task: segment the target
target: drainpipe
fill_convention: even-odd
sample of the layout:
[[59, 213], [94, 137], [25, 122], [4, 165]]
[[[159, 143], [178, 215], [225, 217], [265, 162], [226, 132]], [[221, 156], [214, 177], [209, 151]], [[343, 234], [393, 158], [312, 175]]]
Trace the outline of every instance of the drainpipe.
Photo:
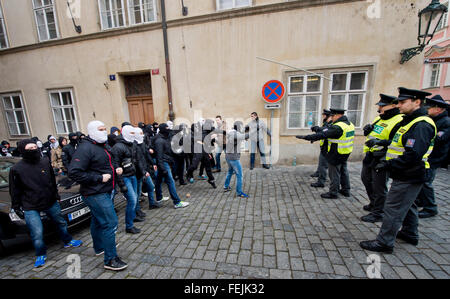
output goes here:
[[175, 118], [175, 114], [173, 110], [172, 89], [171, 84], [170, 60], [169, 57], [168, 40], [167, 35], [167, 26], [165, 10], [165, 0], [160, 1], [161, 5], [162, 25], [164, 42], [165, 58], [166, 69], [167, 83], [168, 93], [169, 115], [169, 119], [173, 122]]

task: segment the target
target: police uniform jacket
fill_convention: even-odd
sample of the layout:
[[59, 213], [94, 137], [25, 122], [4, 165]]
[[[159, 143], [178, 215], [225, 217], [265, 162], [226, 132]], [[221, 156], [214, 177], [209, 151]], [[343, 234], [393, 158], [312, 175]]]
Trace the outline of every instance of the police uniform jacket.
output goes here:
[[[389, 165], [390, 178], [409, 183], [422, 183], [426, 181], [429, 175], [426, 170], [422, 160], [429, 148], [435, 136], [435, 129], [432, 125], [425, 121], [420, 121], [415, 124], [401, 137], [406, 151], [400, 156], [394, 159], [387, 161]], [[403, 120], [400, 124], [401, 126], [405, 126], [416, 118], [422, 116], [427, 116], [427, 110], [422, 107], [409, 115], [405, 115]]]
[[436, 124], [437, 130], [437, 137], [436, 135], [433, 151], [430, 156], [428, 161], [429, 161], [431, 168], [435, 169], [439, 168], [441, 164], [445, 161], [446, 157], [447, 157], [450, 146], [450, 119], [446, 110], [438, 116], [432, 118]]

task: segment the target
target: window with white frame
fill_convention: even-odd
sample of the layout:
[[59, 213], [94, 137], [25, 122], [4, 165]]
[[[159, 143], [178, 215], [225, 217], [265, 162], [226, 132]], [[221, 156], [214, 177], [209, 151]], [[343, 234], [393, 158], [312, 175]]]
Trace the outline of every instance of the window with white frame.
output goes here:
[[253, 5], [252, 4], [252, 0], [216, 0], [216, 4], [217, 10], [223, 10], [237, 8], [245, 7]]
[[73, 98], [73, 93], [71, 89], [64, 90], [55, 90], [49, 91], [50, 100], [57, 134], [67, 134], [75, 132], [78, 130], [78, 126], [75, 111], [75, 106]]
[[134, 25], [148, 23], [156, 21], [156, 5], [155, 0], [128, 0], [128, 6], [129, 20], [131, 25]]
[[346, 114], [349, 120], [359, 129], [363, 123], [363, 107], [364, 107], [367, 90], [367, 86], [368, 72], [355, 72], [335, 73], [332, 74], [332, 81], [330, 85], [329, 104], [329, 108], [338, 108], [347, 110]]
[[101, 24], [103, 30], [115, 28], [122, 27], [126, 25], [124, 7], [123, 0], [98, 0], [99, 10], [100, 14]]
[[320, 76], [312, 75], [297, 75], [289, 77], [288, 88], [288, 107], [287, 129], [298, 129], [309, 128], [319, 124], [321, 104], [322, 100], [322, 79]]
[[9, 132], [11, 136], [24, 136], [29, 135], [29, 131], [27, 121], [24, 104], [20, 93], [14, 93], [12, 94], [5, 94], [1, 95], [5, 115], [8, 126]]
[[33, 0], [33, 5], [35, 17], [39, 39], [39, 41], [44, 41], [58, 38], [58, 33], [56, 17], [54, 5], [53, 0]]
[[[439, 23], [437, 27], [437, 30], [440, 30], [446, 27], [447, 27], [448, 23], [448, 12], [445, 12], [442, 17], [442, 18]], [[442, 4], [445, 5], [448, 9], [449, 2], [447, 2], [445, 3]]]
[[0, 49], [8, 48], [9, 47], [8, 42], [6, 31], [6, 27], [5, 24], [2, 10], [1, 3], [0, 4]]
[[441, 64], [432, 64], [430, 67], [430, 76], [429, 87], [439, 87], [440, 71]]

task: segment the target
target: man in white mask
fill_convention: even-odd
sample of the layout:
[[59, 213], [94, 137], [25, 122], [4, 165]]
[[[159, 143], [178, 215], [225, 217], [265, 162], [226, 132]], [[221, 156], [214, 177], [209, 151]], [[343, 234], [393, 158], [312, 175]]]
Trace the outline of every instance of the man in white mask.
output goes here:
[[117, 230], [118, 221], [111, 198], [112, 192], [115, 186], [116, 180], [116, 171], [112, 163], [112, 156], [105, 144], [107, 140], [107, 132], [104, 123], [99, 121], [93, 121], [88, 124], [88, 135], [78, 147], [72, 158], [69, 168], [69, 177], [81, 185], [80, 190], [83, 200], [90, 209], [92, 217], [91, 224], [91, 233], [93, 241], [93, 247], [96, 255], [104, 254], [104, 268], [115, 271], [119, 271], [124, 269], [128, 266], [117, 256], [115, 235]]
[[[141, 193], [143, 184], [144, 185], [148, 196], [149, 204], [149, 209], [155, 209], [161, 207], [155, 200], [154, 196], [154, 192], [155, 186], [152, 180], [151, 175], [157, 168], [154, 164], [152, 159], [150, 155], [149, 149], [144, 142], [144, 134], [141, 128], [137, 127], [133, 129], [135, 129], [135, 140], [137, 144], [137, 158], [140, 162], [138, 164], [138, 168], [136, 172], [136, 176], [138, 181], [137, 190], [138, 198]], [[142, 212], [139, 201], [138, 199], [136, 209], [136, 215], [142, 217], [146, 214]]]

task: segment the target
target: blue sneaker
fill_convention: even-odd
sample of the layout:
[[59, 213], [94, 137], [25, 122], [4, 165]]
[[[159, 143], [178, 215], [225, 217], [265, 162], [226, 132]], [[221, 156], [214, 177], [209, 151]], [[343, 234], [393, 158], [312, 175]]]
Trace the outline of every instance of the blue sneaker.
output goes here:
[[237, 197], [244, 198], [249, 198], [250, 196], [242, 192], [238, 194], [237, 193]]
[[205, 175], [201, 175], [203, 176], [198, 176], [198, 179], [201, 180], [206, 180], [209, 178]]
[[45, 255], [41, 256], [38, 256], [35, 263], [34, 267], [36, 268], [44, 266], [45, 262], [47, 258], [47, 256]]
[[224, 192], [228, 192], [232, 190], [231, 187], [224, 187]]
[[193, 184], [194, 183], [194, 179], [192, 178], [190, 178], [189, 181], [190, 184]]
[[82, 245], [82, 241], [78, 240], [73, 240], [68, 243], [64, 245], [64, 248], [75, 247], [73, 248], [80, 247]]

